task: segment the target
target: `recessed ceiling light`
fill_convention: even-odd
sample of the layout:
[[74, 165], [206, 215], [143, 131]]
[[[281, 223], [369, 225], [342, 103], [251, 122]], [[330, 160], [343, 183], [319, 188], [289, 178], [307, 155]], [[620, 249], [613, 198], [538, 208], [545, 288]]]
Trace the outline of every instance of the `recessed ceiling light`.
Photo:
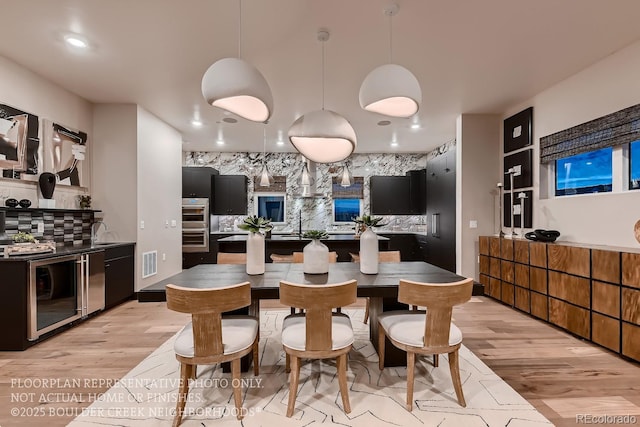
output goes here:
[[388, 120], [382, 120], [377, 123], [380, 126], [386, 126], [392, 123]]
[[216, 143], [217, 145], [221, 145], [220, 146], [225, 144], [226, 143], [222, 140], [217, 140]]
[[203, 124], [203, 122], [197, 119], [193, 119], [191, 122], [191, 124], [195, 127], [201, 127]]
[[223, 121], [227, 123], [237, 123], [238, 120], [234, 118], [230, 117], [227, 117], [223, 118]]
[[397, 147], [398, 145], [398, 143], [396, 142], [391, 142], [391, 147]]
[[77, 48], [84, 49], [88, 48], [89, 45], [87, 41], [84, 37], [77, 35], [73, 34], [69, 34], [69, 35], [64, 36], [64, 39], [67, 44], [72, 47]]

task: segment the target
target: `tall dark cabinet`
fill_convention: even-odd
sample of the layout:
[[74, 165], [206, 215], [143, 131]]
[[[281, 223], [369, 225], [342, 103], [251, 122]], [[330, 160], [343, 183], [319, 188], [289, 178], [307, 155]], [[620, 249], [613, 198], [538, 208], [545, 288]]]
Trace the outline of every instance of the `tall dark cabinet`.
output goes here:
[[218, 175], [218, 171], [209, 167], [182, 167], [182, 198], [205, 198], [209, 199], [211, 197], [212, 183], [212, 176]]
[[247, 215], [248, 204], [247, 197], [248, 178], [244, 175], [213, 175], [213, 187], [211, 197], [211, 213], [218, 215]]
[[453, 272], [456, 268], [456, 154], [455, 147], [446, 152], [427, 161], [426, 176], [426, 209], [428, 232], [426, 245], [427, 257], [427, 262]]

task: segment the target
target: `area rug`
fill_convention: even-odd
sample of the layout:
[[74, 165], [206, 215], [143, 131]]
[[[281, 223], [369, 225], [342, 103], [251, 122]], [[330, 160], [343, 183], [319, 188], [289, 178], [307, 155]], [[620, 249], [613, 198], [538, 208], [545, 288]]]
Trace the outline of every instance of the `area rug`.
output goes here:
[[[363, 310], [344, 310], [352, 319], [356, 339], [349, 357], [348, 375], [349, 395], [352, 410], [350, 414], [343, 413], [334, 361], [306, 361], [301, 369], [300, 382], [293, 418], [285, 417], [288, 397], [288, 374], [284, 373], [285, 357], [280, 340], [280, 326], [288, 312], [280, 310], [261, 311], [260, 374], [255, 378], [251, 371], [243, 374], [243, 404], [246, 415], [242, 421], [236, 420], [230, 373], [223, 373], [220, 366], [199, 366], [197, 379], [191, 385], [182, 426], [305, 426], [322, 424], [346, 426], [429, 426], [452, 427], [494, 426], [527, 427], [553, 425], [464, 346], [460, 350], [460, 370], [467, 407], [463, 408], [458, 405], [450, 376], [446, 355], [441, 356], [439, 365], [436, 369], [429, 358], [417, 359], [414, 393], [414, 407], [411, 413], [405, 409], [406, 387], [406, 369], [397, 367], [379, 370], [377, 353], [369, 340], [368, 325], [362, 323]], [[173, 350], [174, 337], [163, 344], [69, 424], [73, 427], [94, 426], [170, 426], [175, 412], [179, 369]]]

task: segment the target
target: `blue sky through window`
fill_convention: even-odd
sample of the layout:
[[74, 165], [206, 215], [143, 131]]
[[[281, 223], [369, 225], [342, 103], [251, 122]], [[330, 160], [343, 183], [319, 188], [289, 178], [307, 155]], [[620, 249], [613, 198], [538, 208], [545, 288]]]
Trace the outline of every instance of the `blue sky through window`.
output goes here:
[[334, 222], [352, 222], [354, 217], [360, 216], [360, 199], [334, 199]]
[[598, 150], [567, 157], [556, 161], [556, 196], [601, 192], [612, 192], [612, 147]]
[[640, 189], [640, 140], [630, 143], [630, 178], [629, 189]]

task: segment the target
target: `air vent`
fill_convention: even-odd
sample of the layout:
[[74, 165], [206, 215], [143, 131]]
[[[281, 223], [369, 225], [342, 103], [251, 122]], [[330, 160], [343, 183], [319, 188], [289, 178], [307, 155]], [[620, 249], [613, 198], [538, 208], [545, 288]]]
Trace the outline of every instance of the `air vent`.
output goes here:
[[145, 278], [157, 274], [157, 251], [152, 251], [150, 252], [146, 252], [142, 254], [143, 259], [142, 268], [142, 278]]

